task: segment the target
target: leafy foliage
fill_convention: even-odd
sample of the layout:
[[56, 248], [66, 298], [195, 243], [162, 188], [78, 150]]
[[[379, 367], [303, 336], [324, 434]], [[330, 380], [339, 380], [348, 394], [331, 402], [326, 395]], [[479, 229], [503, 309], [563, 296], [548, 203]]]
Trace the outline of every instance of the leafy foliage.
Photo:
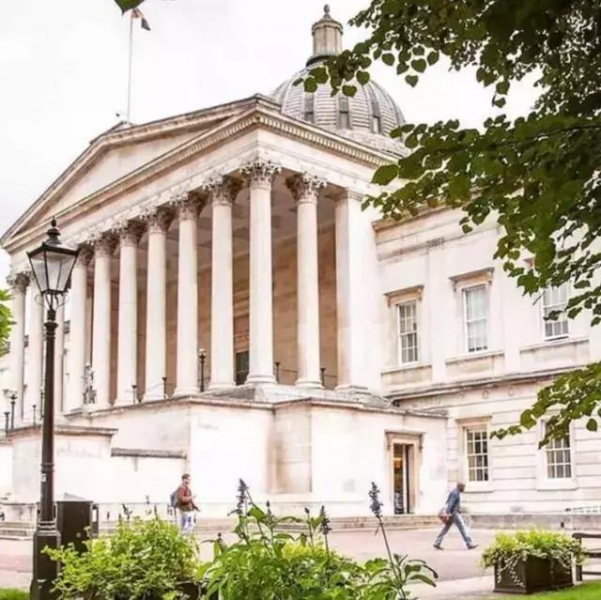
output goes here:
[[519, 585], [521, 584], [517, 568], [518, 563], [525, 561], [529, 558], [537, 558], [550, 561], [554, 565], [566, 570], [571, 570], [573, 561], [581, 565], [585, 557], [581, 544], [576, 540], [562, 533], [547, 531], [529, 530], [531, 531], [519, 531], [512, 534], [504, 533], [497, 534], [493, 542], [483, 553], [481, 561], [483, 568], [496, 567], [499, 581], [504, 572], [508, 571], [514, 582]]
[[0, 289], [0, 355], [2, 354], [4, 349], [5, 349], [9, 339], [9, 335], [12, 322], [11, 319], [11, 311], [6, 303], [10, 300], [10, 295], [8, 291]]
[[116, 598], [125, 598], [132, 600], [155, 598], [171, 600], [177, 596], [178, 586], [183, 583], [194, 581], [197, 567], [197, 545], [192, 537], [181, 535], [177, 527], [156, 517], [146, 521], [135, 519], [128, 523], [121, 520], [112, 536], [86, 542], [89, 551], [79, 555], [72, 546], [48, 551], [50, 557], [61, 562], [61, 571], [55, 587], [61, 599], [98, 598], [105, 600]]
[[[240, 481], [237, 510], [233, 511], [238, 519], [236, 527], [237, 541], [227, 547], [221, 537], [213, 541], [215, 559], [200, 568], [199, 575], [205, 579], [208, 594], [218, 592], [222, 600], [246, 600], [250, 598], [277, 600], [410, 600], [409, 586], [417, 581], [435, 585], [428, 575], [434, 573], [421, 561], [412, 561], [403, 556], [389, 554], [390, 560], [376, 559], [362, 565], [331, 550], [328, 543], [330, 526], [324, 507], [316, 517], [306, 508], [304, 521], [291, 517], [275, 517], [269, 504], [263, 509], [253, 502], [246, 484]], [[304, 530], [296, 536], [284, 529], [292, 524], [299, 526], [303, 522]]]
[[[366, 204], [380, 208], [386, 217], [402, 220], [428, 207], [444, 206], [464, 212], [460, 223], [466, 234], [488, 219], [496, 219], [503, 232], [495, 254], [526, 295], [537, 297], [546, 288], [570, 282], [574, 291], [566, 309], [570, 319], [587, 309], [593, 325], [601, 322], [601, 282], [595, 274], [601, 263], [601, 250], [597, 241], [601, 233], [601, 39], [601, 3], [581, 0], [372, 0], [367, 9], [359, 13], [350, 23], [370, 30], [366, 40], [313, 69], [303, 83], [308, 90], [329, 80], [334, 90], [353, 95], [357, 85], [369, 81], [368, 67], [378, 59], [391, 67], [413, 87], [422, 74], [442, 59], [454, 70], [472, 68], [479, 83], [491, 89], [494, 109], [503, 108], [513, 83], [531, 75], [542, 93], [532, 111], [512, 121], [504, 113], [488, 118], [482, 130], [462, 128], [457, 120], [432, 124], [407, 124], [393, 132], [393, 136], [402, 137], [411, 154], [375, 171], [374, 182], [385, 186], [397, 181], [398, 188], [368, 199]], [[565, 435], [564, 425], [582, 413], [596, 420], [600, 413], [589, 412], [594, 384], [601, 385], [599, 366], [577, 371], [541, 394], [534, 409], [522, 418], [522, 424], [500, 433], [507, 436], [532, 426], [542, 409], [559, 408], [560, 416], [550, 422], [548, 439]]]

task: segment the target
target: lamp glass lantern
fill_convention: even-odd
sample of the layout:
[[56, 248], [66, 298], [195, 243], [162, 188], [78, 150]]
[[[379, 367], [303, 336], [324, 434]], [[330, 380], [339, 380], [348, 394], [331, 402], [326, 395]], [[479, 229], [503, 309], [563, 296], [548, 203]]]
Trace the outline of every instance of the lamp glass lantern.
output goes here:
[[47, 239], [38, 247], [32, 251], [27, 253], [36, 283], [49, 308], [55, 308], [59, 298], [67, 292], [69, 286], [72, 271], [78, 256], [79, 250], [70, 248], [63, 245], [60, 240], [60, 233], [54, 218], [47, 233]]

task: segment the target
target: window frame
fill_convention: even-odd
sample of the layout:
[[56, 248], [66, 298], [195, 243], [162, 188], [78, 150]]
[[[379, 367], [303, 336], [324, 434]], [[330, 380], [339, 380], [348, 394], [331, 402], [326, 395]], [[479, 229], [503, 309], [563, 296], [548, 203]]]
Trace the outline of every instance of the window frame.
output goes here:
[[315, 122], [314, 98], [314, 94], [307, 94], [304, 99], [303, 115], [303, 119], [307, 122], [314, 124]]
[[[341, 95], [338, 99], [338, 129], [352, 129], [352, 123], [351, 118], [350, 105], [348, 97]], [[347, 120], [347, 124], [343, 124], [343, 120]]]
[[[490, 344], [490, 300], [487, 283], [474, 283], [461, 287], [461, 294], [463, 321], [463, 340], [465, 352], [469, 355], [474, 355], [489, 352], [491, 347]], [[485, 347], [470, 350], [469, 341], [469, 328], [467, 308], [467, 301], [468, 293], [478, 289], [482, 289], [485, 297], [486, 314], [485, 319]], [[471, 323], [476, 322], [476, 320], [472, 320]]]
[[[460, 419], [456, 419], [456, 434], [458, 438], [457, 442], [457, 466], [459, 475], [459, 479], [466, 483], [466, 493], [487, 493], [493, 491], [493, 476], [494, 472], [493, 467], [493, 451], [494, 447], [490, 438], [491, 422], [491, 415], [485, 415], [472, 418]], [[480, 481], [469, 481], [469, 466], [467, 440], [468, 430], [482, 430], [486, 431], [487, 441], [487, 464], [488, 480]]]
[[[559, 290], [565, 288], [566, 292], [566, 306], [569, 300], [571, 290], [568, 283], [565, 283], [558, 287], [552, 286], [554, 287], [545, 288], [541, 296], [540, 309], [540, 314], [542, 325], [542, 336], [544, 341], [564, 340], [570, 338], [570, 332], [569, 319], [565, 310], [565, 306], [562, 312], [565, 318], [563, 321], [559, 319], [555, 320], [545, 320], [545, 312], [549, 307], [560, 306], [556, 304], [550, 306], [545, 304], [545, 293], [554, 289]], [[551, 335], [547, 335], [547, 323], [554, 325], [558, 324], [561, 322], [565, 322], [566, 333]]]
[[[415, 297], [413, 298], [407, 298], [396, 302], [394, 306], [396, 314], [396, 328], [397, 346], [398, 364], [402, 366], [410, 366], [420, 364], [421, 360], [420, 327], [420, 305], [419, 298]], [[401, 333], [401, 307], [412, 305], [415, 307], [415, 351], [416, 359], [411, 361], [403, 361], [403, 354], [402, 335], [408, 336], [412, 333]]]
[[576, 469], [576, 440], [573, 422], [570, 426], [568, 433], [569, 438], [570, 478], [550, 478], [548, 475], [548, 447], [538, 448], [538, 443], [544, 437], [545, 429], [547, 424], [547, 420], [539, 420], [537, 427], [535, 440], [538, 458], [537, 465], [537, 490], [573, 490], [578, 488]]
[[[480, 486], [489, 484], [491, 480], [490, 453], [490, 437], [488, 427], [486, 423], [476, 423], [472, 424], [466, 424], [463, 426], [464, 462], [465, 482], [470, 486], [475, 484]], [[485, 432], [486, 454], [476, 454], [470, 455], [469, 450], [469, 433], [480, 433]], [[486, 464], [485, 469], [486, 479], [470, 479], [470, 473], [472, 469], [469, 458], [472, 456], [476, 457], [481, 456], [486, 456]], [[483, 467], [476, 466], [473, 470], [476, 472]]]

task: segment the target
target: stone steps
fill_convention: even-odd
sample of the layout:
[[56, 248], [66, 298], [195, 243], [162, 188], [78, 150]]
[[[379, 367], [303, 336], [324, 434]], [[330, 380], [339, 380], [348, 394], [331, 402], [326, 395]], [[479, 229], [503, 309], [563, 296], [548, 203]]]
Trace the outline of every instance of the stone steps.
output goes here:
[[[384, 517], [385, 528], [392, 530], [419, 529], [434, 527], [438, 524], [437, 517], [428, 515], [402, 515], [393, 517]], [[377, 530], [377, 520], [372, 517], [341, 517], [331, 519], [330, 526], [334, 532], [369, 530]], [[9, 539], [16, 540], [31, 539], [34, 533], [35, 523], [23, 521], [21, 522], [0, 522], [0, 539]], [[231, 519], [204, 519], [200, 518], [196, 526], [196, 532], [201, 533], [230, 533], [236, 522]], [[105, 522], [100, 523], [101, 534], [108, 534], [115, 530], [116, 522]], [[283, 529], [290, 532], [299, 532], [305, 530], [305, 524], [287, 524]]]

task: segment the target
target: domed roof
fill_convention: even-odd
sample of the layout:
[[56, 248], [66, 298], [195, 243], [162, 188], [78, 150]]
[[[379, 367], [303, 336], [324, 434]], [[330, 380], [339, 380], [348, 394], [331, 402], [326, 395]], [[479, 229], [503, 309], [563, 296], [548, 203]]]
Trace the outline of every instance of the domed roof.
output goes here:
[[281, 106], [282, 113], [297, 119], [306, 121], [373, 147], [399, 151], [402, 145], [395, 139], [390, 138], [390, 131], [405, 123], [402, 112], [388, 93], [371, 79], [365, 86], [355, 83], [357, 91], [354, 97], [348, 97], [340, 93], [332, 96], [330, 85], [320, 85], [314, 93], [305, 92], [302, 84], [295, 85], [295, 81], [308, 75], [311, 69], [329, 56], [338, 54], [342, 47], [342, 25], [330, 16], [329, 8], [326, 4], [324, 16], [312, 27], [314, 51], [305, 68], [280, 85], [271, 95]]

